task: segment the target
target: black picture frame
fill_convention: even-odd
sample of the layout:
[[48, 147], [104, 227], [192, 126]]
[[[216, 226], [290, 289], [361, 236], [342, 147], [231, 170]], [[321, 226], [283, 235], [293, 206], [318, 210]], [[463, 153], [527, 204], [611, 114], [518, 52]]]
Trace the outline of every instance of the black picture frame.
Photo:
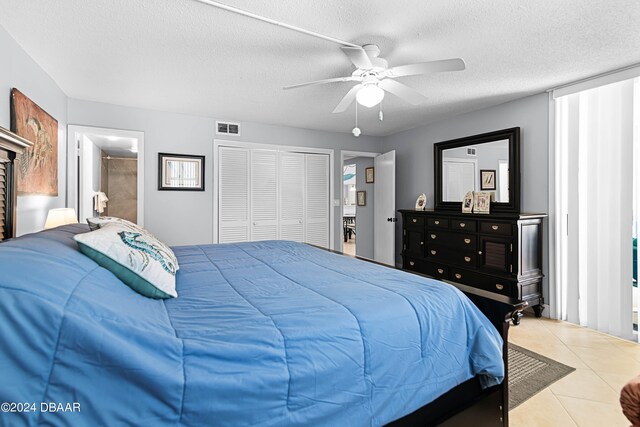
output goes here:
[[[492, 190], [496, 190], [496, 170], [480, 169], [480, 191]], [[485, 180], [485, 177], [490, 177], [489, 181]]]
[[521, 196], [520, 187], [520, 127], [514, 127], [491, 132], [445, 141], [434, 144], [434, 192], [435, 196], [434, 205], [434, 210], [449, 211], [456, 211], [460, 212], [462, 208], [462, 201], [458, 202], [443, 201], [442, 180], [442, 175], [443, 169], [442, 165], [443, 153], [444, 150], [503, 140], [508, 140], [509, 152], [508, 156], [509, 164], [509, 202], [491, 202], [491, 213], [520, 213], [520, 200]]
[[366, 168], [365, 169], [365, 183], [374, 183], [375, 181], [375, 171], [374, 167], [368, 167]]
[[366, 206], [366, 191], [357, 191], [356, 193], [357, 197], [356, 198], [357, 206]]
[[[158, 191], [205, 191], [205, 156], [184, 154], [168, 153], [158, 153]], [[186, 162], [190, 161], [197, 165], [196, 176], [196, 185], [191, 186], [179, 185], [171, 185], [165, 175], [166, 169], [164, 164], [172, 159], [178, 160], [182, 159]]]

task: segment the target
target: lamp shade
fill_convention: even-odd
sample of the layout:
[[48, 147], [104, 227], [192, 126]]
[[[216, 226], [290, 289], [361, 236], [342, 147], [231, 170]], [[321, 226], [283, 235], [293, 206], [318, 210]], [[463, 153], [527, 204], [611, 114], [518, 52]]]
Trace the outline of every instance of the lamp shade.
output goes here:
[[378, 104], [383, 100], [384, 96], [384, 90], [376, 85], [370, 84], [366, 85], [357, 92], [356, 97], [358, 103], [368, 108], [370, 108]]
[[49, 229], [57, 227], [62, 225], [78, 223], [76, 214], [75, 209], [71, 208], [59, 208], [49, 210], [46, 221], [44, 227], [45, 229]]

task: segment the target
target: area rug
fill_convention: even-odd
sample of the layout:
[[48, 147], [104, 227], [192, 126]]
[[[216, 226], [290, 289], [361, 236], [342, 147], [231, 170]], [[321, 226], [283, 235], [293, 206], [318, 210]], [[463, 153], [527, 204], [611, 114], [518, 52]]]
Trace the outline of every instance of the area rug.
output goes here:
[[513, 409], [550, 385], [574, 371], [575, 369], [518, 346], [510, 343], [508, 353], [509, 377], [509, 410]]

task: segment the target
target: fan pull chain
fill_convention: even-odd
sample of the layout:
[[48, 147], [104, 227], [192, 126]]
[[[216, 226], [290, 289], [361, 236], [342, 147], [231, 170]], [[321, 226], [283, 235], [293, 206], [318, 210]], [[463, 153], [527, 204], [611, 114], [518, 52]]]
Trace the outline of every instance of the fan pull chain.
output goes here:
[[356, 111], [355, 112], [355, 126], [352, 131], [353, 135], [356, 137], [360, 136], [361, 132], [361, 131], [358, 127], [358, 102], [355, 102]]

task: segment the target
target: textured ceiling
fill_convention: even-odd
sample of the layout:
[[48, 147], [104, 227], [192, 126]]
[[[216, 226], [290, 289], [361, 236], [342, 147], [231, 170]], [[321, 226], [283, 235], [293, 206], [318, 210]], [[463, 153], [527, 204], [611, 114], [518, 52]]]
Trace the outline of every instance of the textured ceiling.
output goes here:
[[[354, 70], [336, 44], [219, 10], [191, 0], [0, 0], [0, 23], [72, 98], [240, 121], [252, 121], [348, 133], [355, 123], [353, 107], [341, 114], [330, 113], [353, 83], [342, 83], [283, 91], [282, 86], [318, 79], [348, 75]], [[545, 1], [469, 0], [399, 0], [395, 1], [295, 0], [222, 0], [227, 4], [358, 44], [377, 43], [391, 66], [460, 56], [466, 60], [467, 71], [408, 77], [399, 80], [430, 97], [426, 104], [414, 108], [388, 94], [383, 103], [385, 122], [377, 122], [377, 110], [360, 109], [360, 127], [365, 135], [383, 135], [535, 93], [566, 82], [640, 62], [640, 0], [549, 0]]]

